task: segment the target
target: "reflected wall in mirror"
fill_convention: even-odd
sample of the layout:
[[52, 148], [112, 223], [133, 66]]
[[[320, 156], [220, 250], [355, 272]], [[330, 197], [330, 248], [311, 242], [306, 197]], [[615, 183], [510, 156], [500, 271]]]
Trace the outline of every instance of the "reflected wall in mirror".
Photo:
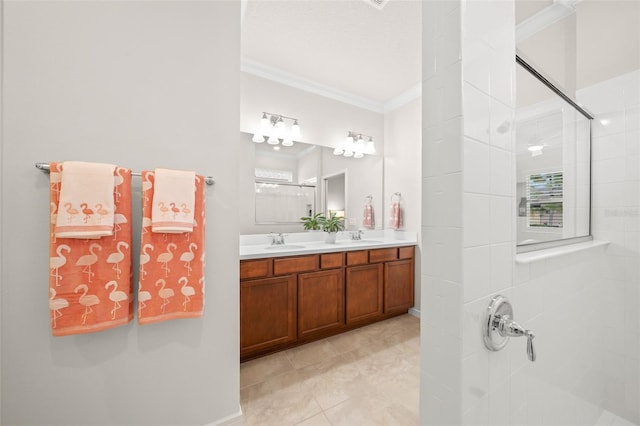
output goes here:
[[529, 71], [527, 63], [518, 64], [516, 77], [517, 87], [516, 132], [517, 214], [517, 243], [520, 248], [533, 249], [552, 241], [560, 241], [590, 236], [590, 118]]
[[[266, 143], [253, 143], [251, 134], [241, 133], [240, 191], [239, 198], [241, 206], [240, 234], [256, 234], [274, 232], [299, 232], [304, 231], [299, 217], [309, 215], [309, 210], [330, 214], [330, 210], [344, 216], [346, 229], [361, 229], [365, 203], [371, 194], [375, 217], [382, 217], [383, 161], [382, 156], [370, 155], [357, 159], [333, 155], [333, 149], [329, 147], [296, 142], [292, 147], [279, 146], [279, 151]], [[381, 220], [373, 225], [377, 229], [383, 229]]]

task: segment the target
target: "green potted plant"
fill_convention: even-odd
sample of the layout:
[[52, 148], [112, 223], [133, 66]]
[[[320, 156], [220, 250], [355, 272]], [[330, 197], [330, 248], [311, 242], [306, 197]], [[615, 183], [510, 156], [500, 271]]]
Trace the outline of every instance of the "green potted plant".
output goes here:
[[322, 224], [325, 217], [322, 213], [316, 213], [310, 216], [306, 216], [299, 218], [302, 220], [303, 226], [305, 230], [314, 231], [318, 231], [322, 230]]
[[337, 217], [333, 212], [329, 218], [323, 217], [321, 222], [322, 230], [327, 233], [325, 236], [325, 242], [330, 243], [335, 243], [337, 232], [344, 230], [344, 217]]

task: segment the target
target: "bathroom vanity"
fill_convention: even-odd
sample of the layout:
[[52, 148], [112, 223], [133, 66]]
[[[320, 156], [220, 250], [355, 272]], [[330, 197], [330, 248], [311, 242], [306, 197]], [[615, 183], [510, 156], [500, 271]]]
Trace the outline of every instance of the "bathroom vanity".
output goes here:
[[242, 361], [344, 332], [348, 330], [405, 313], [414, 306], [415, 239], [382, 238], [375, 240], [339, 240], [335, 245], [316, 241], [278, 246], [260, 244], [240, 246], [240, 349]]

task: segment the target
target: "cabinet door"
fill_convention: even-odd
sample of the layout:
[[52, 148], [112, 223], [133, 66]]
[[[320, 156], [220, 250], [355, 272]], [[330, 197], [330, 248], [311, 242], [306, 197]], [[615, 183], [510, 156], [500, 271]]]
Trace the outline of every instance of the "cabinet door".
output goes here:
[[295, 340], [296, 336], [296, 275], [285, 276], [241, 282], [240, 289], [240, 335], [241, 355], [257, 351]]
[[373, 320], [382, 315], [383, 311], [383, 264], [374, 264], [370, 265], [348, 267], [346, 270], [346, 320], [347, 324], [369, 320]]
[[408, 311], [414, 304], [414, 264], [412, 259], [385, 263], [385, 282], [384, 287], [385, 291], [384, 312], [389, 313]]
[[326, 271], [298, 274], [298, 333], [300, 337], [342, 327], [344, 323], [344, 292], [343, 269], [335, 269]]

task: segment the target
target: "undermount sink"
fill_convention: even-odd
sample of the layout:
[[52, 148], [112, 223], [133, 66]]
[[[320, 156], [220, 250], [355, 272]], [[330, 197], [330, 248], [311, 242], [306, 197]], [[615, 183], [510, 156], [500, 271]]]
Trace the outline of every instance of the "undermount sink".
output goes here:
[[285, 250], [302, 249], [306, 247], [301, 245], [283, 244], [285, 245], [272, 245], [265, 247], [265, 249], [270, 250]]

